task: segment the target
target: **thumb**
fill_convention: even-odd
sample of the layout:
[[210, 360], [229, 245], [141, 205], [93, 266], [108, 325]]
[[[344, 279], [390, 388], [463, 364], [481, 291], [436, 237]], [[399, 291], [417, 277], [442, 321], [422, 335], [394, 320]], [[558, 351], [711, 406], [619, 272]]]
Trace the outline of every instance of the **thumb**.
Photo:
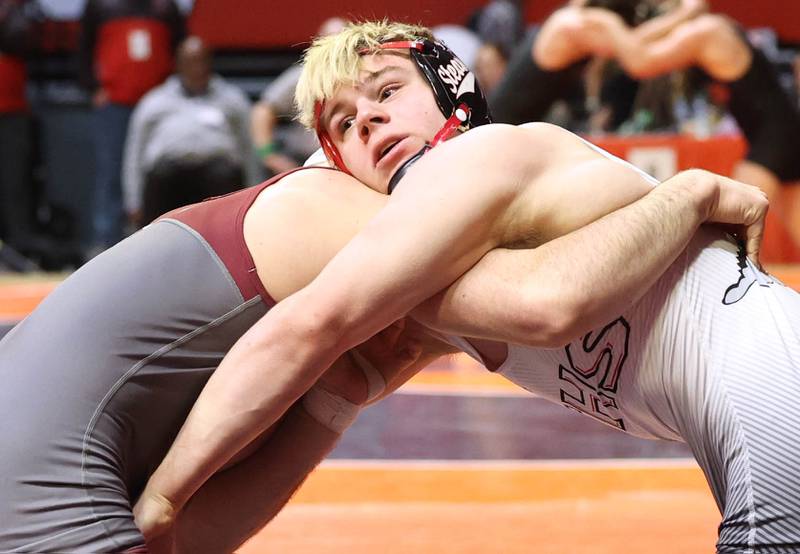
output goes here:
[[763, 238], [764, 230], [764, 219], [760, 219], [755, 223], [745, 227], [745, 232], [744, 236], [746, 255], [759, 269], [761, 268], [760, 257], [760, 249]]

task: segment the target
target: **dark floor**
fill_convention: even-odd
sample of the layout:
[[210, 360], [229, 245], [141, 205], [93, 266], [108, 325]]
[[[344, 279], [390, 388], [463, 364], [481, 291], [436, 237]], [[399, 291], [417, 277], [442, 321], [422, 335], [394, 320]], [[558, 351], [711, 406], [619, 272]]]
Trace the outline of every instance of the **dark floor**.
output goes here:
[[563, 407], [532, 396], [508, 397], [453, 395], [440, 396], [399, 393], [364, 411], [331, 456], [335, 458], [447, 460], [653, 458], [690, 457], [691, 453], [683, 443], [646, 440], [627, 435]]

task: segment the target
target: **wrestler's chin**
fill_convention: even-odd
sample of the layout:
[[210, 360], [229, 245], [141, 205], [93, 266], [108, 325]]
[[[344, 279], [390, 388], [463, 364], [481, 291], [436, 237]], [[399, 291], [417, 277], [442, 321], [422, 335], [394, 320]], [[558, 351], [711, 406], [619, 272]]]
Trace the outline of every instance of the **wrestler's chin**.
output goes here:
[[424, 145], [423, 141], [411, 137], [407, 137], [396, 144], [397, 145], [379, 161], [376, 167], [386, 183], [384, 187], [384, 193], [388, 188], [388, 184], [397, 171], [401, 169], [409, 160], [415, 156]]

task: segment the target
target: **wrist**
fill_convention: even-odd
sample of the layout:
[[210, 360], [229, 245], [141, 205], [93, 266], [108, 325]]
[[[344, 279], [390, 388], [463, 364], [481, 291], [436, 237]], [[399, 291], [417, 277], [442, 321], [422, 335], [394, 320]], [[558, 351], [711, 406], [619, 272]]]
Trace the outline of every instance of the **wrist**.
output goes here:
[[273, 141], [265, 144], [261, 146], [256, 149], [256, 153], [259, 159], [264, 159], [277, 152], [278, 148], [277, 143]]
[[150, 493], [146, 488], [134, 508], [134, 516], [135, 522], [146, 538], [150, 539], [161, 535], [168, 531], [175, 523], [178, 511], [170, 501], [161, 495]]
[[702, 170], [692, 169], [682, 172], [680, 175], [679, 185], [690, 198], [699, 218], [699, 223], [706, 222], [715, 211], [719, 196], [719, 189], [718, 182], [711, 173]]

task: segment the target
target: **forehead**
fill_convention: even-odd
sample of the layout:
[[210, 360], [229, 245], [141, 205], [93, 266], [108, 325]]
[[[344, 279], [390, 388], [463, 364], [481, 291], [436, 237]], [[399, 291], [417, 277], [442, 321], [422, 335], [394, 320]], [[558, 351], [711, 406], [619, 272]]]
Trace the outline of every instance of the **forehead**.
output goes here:
[[374, 84], [383, 76], [387, 75], [413, 77], [419, 73], [406, 50], [388, 50], [362, 56], [360, 60], [358, 75], [354, 83], [347, 82], [339, 86], [334, 94], [327, 102], [336, 100], [348, 95], [365, 93], [369, 91], [369, 87]]
[[410, 55], [407, 49], [388, 49], [386, 50], [380, 50], [372, 54], [366, 54], [361, 57], [359, 79], [362, 80], [371, 74], [382, 70], [388, 67], [397, 67], [403, 70], [416, 71], [414, 62], [411, 60]]
[[358, 96], [372, 94], [375, 87], [382, 82], [382, 78], [386, 77], [410, 79], [423, 79], [415, 64], [405, 50], [387, 50], [373, 54], [365, 55], [361, 58], [358, 76], [355, 83], [345, 83], [338, 86], [333, 95], [325, 101], [322, 116], [323, 121], [329, 121], [332, 115], [346, 105], [354, 101]]

